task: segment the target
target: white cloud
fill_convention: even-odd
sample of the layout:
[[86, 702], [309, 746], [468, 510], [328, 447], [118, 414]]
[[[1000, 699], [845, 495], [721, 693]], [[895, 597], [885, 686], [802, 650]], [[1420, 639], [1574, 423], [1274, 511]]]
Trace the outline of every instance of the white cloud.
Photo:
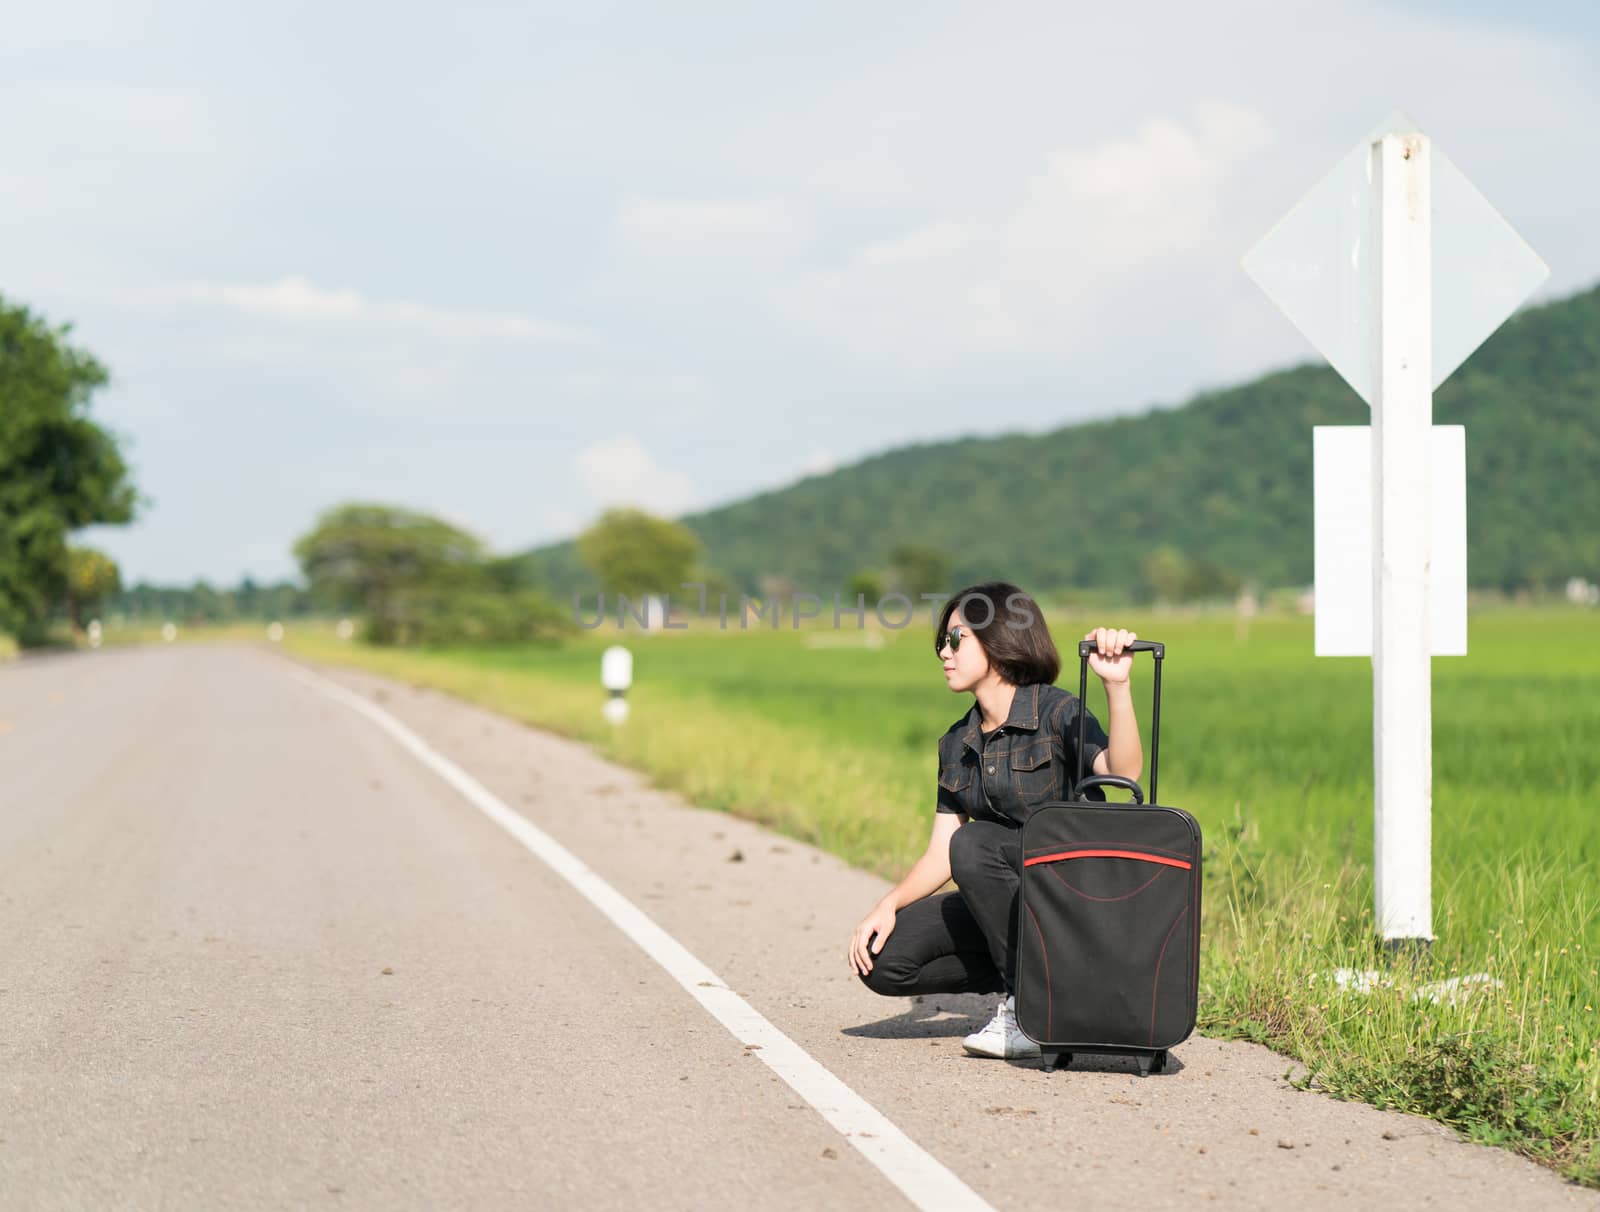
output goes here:
[[476, 521], [465, 513], [458, 510], [436, 506], [426, 511], [433, 516], [466, 533], [482, 539], [483, 533]]
[[684, 372], [653, 373], [602, 368], [569, 371], [560, 376], [559, 384], [576, 395], [587, 397], [621, 397], [651, 401], [670, 400], [678, 402], [705, 397], [708, 386], [700, 376]]
[[619, 233], [633, 243], [669, 250], [728, 244], [748, 245], [787, 242], [800, 232], [800, 218], [787, 203], [769, 200], [681, 200], [636, 197], [624, 199], [619, 208], [616, 225]]
[[1218, 248], [1238, 241], [1223, 219], [1233, 169], [1271, 142], [1268, 122], [1247, 106], [1201, 99], [1182, 120], [1159, 114], [1145, 119], [1129, 132], [1083, 146], [1055, 149], [1007, 201], [989, 211], [925, 223], [900, 236], [866, 244], [841, 266], [813, 278], [790, 299], [814, 323], [865, 349], [893, 348], [919, 360], [970, 353], [1065, 353], [1072, 346], [1074, 327], [1099, 305], [1107, 292], [1122, 289], [1157, 266], [1166, 274], [1216, 257]]
[[913, 264], [961, 255], [986, 238], [987, 233], [978, 225], [967, 222], [940, 221], [915, 229], [908, 234], [868, 245], [857, 256], [862, 266], [888, 266]]
[[181, 300], [296, 321], [319, 322], [360, 322], [373, 327], [419, 330], [454, 338], [487, 338], [518, 342], [554, 344], [590, 344], [594, 334], [580, 327], [541, 320], [523, 314], [448, 309], [411, 301], [374, 300], [352, 289], [324, 289], [304, 277], [291, 275], [266, 284], [188, 283], [175, 292]]
[[1171, 210], [1174, 193], [1199, 189], [1214, 192], [1235, 164], [1268, 144], [1271, 133], [1265, 118], [1246, 107], [1215, 100], [1200, 100], [1194, 105], [1188, 126], [1163, 114], [1144, 120], [1132, 135], [1110, 139], [1083, 149], [1065, 149], [1053, 155], [1044, 185], [1077, 204], [1100, 204], [1120, 214], [1129, 208]]
[[582, 530], [585, 520], [578, 512], [562, 507], [548, 507], [539, 513], [537, 533], [531, 536], [531, 541], [537, 543], [561, 541], [573, 537]]
[[687, 474], [661, 466], [632, 434], [622, 434], [590, 445], [579, 452], [576, 461], [580, 481], [597, 506], [634, 506], [673, 517], [687, 510], [695, 501], [694, 485]]
[[815, 446], [801, 463], [800, 472], [802, 477], [825, 475], [831, 473], [837, 466], [837, 460], [833, 453], [824, 447]]
[[927, 189], [906, 170], [883, 155], [859, 155], [853, 157], [829, 160], [820, 165], [810, 176], [809, 185], [820, 194], [849, 202], [867, 204], [902, 203], [925, 196]]

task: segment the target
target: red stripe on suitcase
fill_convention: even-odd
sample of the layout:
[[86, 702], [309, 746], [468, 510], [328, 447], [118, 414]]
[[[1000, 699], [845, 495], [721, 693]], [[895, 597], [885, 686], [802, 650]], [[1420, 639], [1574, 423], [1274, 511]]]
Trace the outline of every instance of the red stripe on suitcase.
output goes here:
[[1045, 968], [1045, 985], [1047, 996], [1047, 1008], [1045, 1030], [1054, 1035], [1053, 1008], [1053, 991], [1049, 978], [1048, 950], [1045, 945], [1043, 934], [1036, 917], [1024, 901], [1024, 906], [1033, 925], [1039, 940], [1040, 952]]
[[1165, 865], [1185, 869], [1192, 869], [1192, 864], [1187, 861], [1145, 853], [1122, 850], [1098, 849], [1086, 849], [1060, 852], [1028, 858], [1024, 861], [1024, 866], [1087, 857], [1117, 857]]

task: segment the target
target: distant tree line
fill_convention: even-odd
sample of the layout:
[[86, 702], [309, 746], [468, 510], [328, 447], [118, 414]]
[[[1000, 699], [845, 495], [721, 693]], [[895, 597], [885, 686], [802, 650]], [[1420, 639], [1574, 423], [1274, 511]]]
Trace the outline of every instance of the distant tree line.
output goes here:
[[261, 585], [245, 575], [235, 587], [215, 587], [205, 580], [198, 580], [189, 586], [162, 586], [143, 582], [108, 596], [101, 607], [107, 615], [120, 615], [131, 621], [186, 623], [190, 625], [215, 624], [253, 620], [281, 620], [314, 614], [314, 607], [309, 593], [304, 587], [287, 580]]

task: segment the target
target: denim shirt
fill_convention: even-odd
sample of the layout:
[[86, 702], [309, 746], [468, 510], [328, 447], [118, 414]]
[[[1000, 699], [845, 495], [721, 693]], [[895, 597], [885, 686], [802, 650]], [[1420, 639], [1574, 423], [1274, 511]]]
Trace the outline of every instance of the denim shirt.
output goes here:
[[[970, 819], [994, 821], [1020, 827], [1038, 805], [1069, 799], [1077, 769], [1073, 755], [1080, 702], [1076, 695], [1052, 685], [1035, 683], [1016, 687], [1007, 721], [986, 738], [981, 730], [981, 709], [975, 700], [968, 714], [951, 726], [939, 741], [937, 812], [962, 813]], [[1092, 713], [1085, 713], [1081, 778], [1090, 776], [1095, 756], [1108, 746], [1109, 738]], [[1087, 798], [1104, 801], [1099, 787], [1088, 790]]]

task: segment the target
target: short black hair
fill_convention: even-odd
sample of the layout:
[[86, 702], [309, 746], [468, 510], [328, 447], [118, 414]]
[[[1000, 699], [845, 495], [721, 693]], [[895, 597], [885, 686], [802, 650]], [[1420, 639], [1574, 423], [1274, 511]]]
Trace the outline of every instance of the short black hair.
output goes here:
[[991, 665], [1005, 681], [1014, 685], [1056, 682], [1062, 662], [1036, 600], [1011, 583], [993, 581], [973, 585], [958, 591], [944, 606], [933, 635], [936, 654], [943, 648], [951, 614], [960, 608], [964, 623], [979, 638]]

